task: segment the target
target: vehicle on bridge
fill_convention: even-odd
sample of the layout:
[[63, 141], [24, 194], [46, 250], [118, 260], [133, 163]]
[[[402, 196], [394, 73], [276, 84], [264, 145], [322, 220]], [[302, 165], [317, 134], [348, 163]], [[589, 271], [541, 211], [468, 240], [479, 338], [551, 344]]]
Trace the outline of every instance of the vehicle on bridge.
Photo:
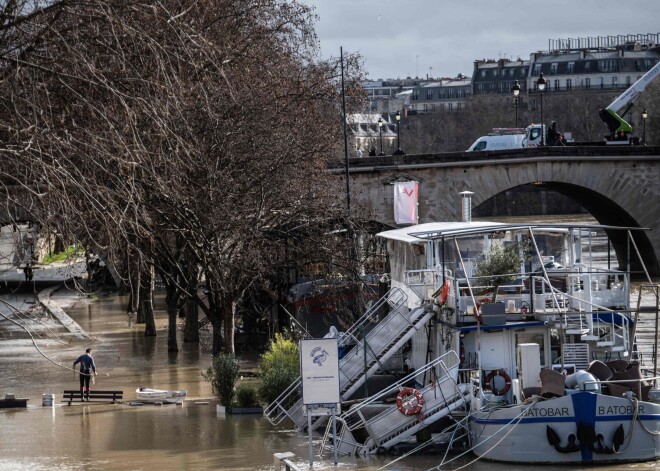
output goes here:
[[525, 136], [525, 130], [521, 128], [495, 128], [492, 133], [486, 136], [482, 136], [475, 141], [467, 150], [467, 152], [478, 151], [486, 151], [522, 148], [523, 146], [522, 142]]

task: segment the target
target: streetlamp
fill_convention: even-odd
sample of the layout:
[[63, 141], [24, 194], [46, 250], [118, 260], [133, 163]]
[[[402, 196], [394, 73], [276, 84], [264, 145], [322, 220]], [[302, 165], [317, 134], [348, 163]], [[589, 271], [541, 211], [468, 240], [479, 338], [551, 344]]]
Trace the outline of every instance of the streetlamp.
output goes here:
[[385, 155], [383, 151], [383, 139], [382, 134], [383, 122], [382, 118], [380, 118], [378, 119], [378, 123], [380, 138], [380, 151], [379, 156], [383, 156]]
[[646, 109], [644, 109], [641, 114], [643, 121], [643, 145], [646, 145], [646, 120], [648, 116]]
[[405, 155], [405, 152], [402, 151], [400, 145], [400, 125], [401, 115], [399, 111], [397, 111], [395, 117], [396, 115], [397, 127], [397, 149], [394, 153], [393, 155]]
[[514, 98], [515, 114], [515, 126], [517, 129], [518, 125], [518, 108], [519, 96], [521, 88], [517, 80], [516, 80], [514, 85], [512, 88], [512, 93]]
[[545, 141], [544, 137], [545, 133], [543, 117], [543, 93], [545, 89], [546, 85], [546, 80], [541, 72], [539, 79], [537, 81], [537, 87], [540, 94], [540, 100], [541, 122], [541, 146], [545, 146]]

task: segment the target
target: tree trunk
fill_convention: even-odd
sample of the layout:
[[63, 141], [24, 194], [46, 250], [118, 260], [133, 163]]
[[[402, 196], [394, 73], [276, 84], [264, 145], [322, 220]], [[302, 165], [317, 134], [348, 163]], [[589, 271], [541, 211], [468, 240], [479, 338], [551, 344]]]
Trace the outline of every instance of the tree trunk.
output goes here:
[[221, 323], [217, 326], [213, 325], [213, 340], [212, 355], [216, 355], [220, 353], [224, 350], [224, 344], [222, 334], [222, 328]]
[[198, 303], [196, 298], [189, 298], [186, 303], [185, 325], [184, 332], [184, 342], [199, 342], [199, 332], [198, 321], [199, 317], [198, 312]]
[[148, 287], [141, 287], [140, 290], [141, 308], [139, 311], [144, 319], [145, 327], [144, 335], [147, 337], [152, 337], [157, 335], [156, 330], [153, 303], [153, 278], [151, 278]]
[[234, 331], [234, 327], [236, 303], [231, 299], [227, 297], [223, 297], [222, 300], [221, 305], [224, 322], [224, 329], [225, 351], [228, 353], [235, 354]]
[[166, 302], [168, 318], [168, 352], [179, 352], [176, 335], [176, 328], [178, 305], [178, 300], [179, 296], [176, 287], [172, 284], [168, 284], [167, 288]]

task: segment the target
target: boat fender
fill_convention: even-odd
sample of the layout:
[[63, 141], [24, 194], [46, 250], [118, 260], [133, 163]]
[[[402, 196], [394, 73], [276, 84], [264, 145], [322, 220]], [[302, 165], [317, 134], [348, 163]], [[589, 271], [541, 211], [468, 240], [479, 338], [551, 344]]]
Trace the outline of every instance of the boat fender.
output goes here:
[[447, 301], [450, 289], [450, 285], [449, 280], [445, 280], [445, 282], [442, 288], [441, 294], [440, 297], [440, 304], [444, 306]]
[[411, 388], [403, 388], [396, 397], [396, 403], [397, 407], [401, 413], [407, 416], [418, 414], [421, 411], [424, 404], [424, 399], [422, 393], [418, 390]]
[[[488, 386], [495, 396], [502, 396], [510, 390], [512, 382], [509, 376], [504, 370], [500, 369], [501, 370], [493, 370], [486, 376], [485, 380], [485, 384]], [[496, 388], [495, 382], [495, 378], [499, 376], [503, 378], [504, 384], [500, 389]]]

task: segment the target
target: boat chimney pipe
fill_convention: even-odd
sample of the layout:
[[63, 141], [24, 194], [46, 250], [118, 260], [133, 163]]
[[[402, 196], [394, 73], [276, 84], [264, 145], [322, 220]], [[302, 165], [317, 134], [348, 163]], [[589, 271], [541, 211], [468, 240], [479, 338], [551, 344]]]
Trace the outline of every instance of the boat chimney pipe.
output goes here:
[[462, 191], [464, 192], [459, 193], [462, 198], [462, 222], [472, 222], [472, 196], [475, 192], [466, 191]]

